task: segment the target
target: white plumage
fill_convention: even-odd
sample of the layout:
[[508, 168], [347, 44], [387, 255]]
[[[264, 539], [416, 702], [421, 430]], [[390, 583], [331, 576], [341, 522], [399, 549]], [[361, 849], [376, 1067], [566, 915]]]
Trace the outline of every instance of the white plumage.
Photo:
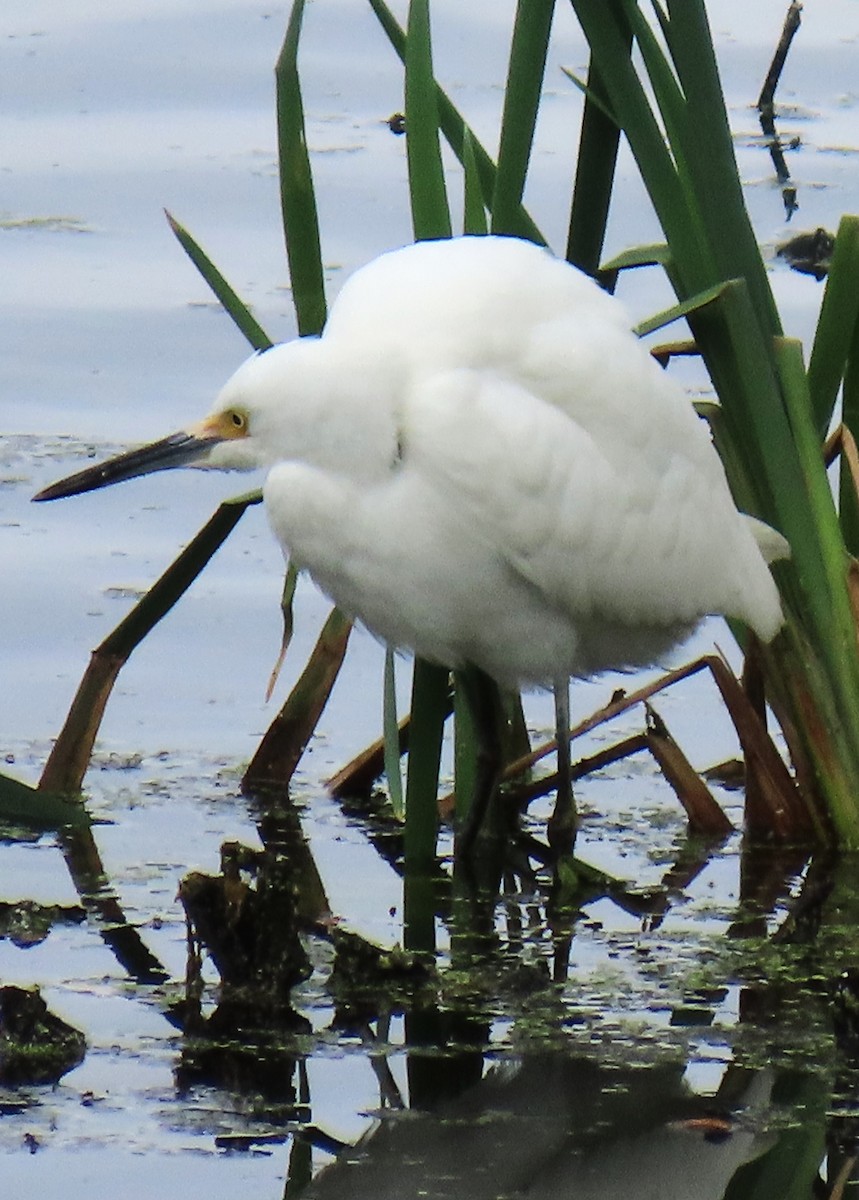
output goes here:
[[773, 558], [783, 551], [780, 535], [737, 512], [707, 427], [680, 389], [631, 333], [625, 309], [585, 275], [530, 243], [511, 238], [481, 237], [424, 242], [382, 256], [346, 281], [321, 337], [299, 339], [253, 356], [229, 379], [209, 417], [197, 426], [46, 488], [40, 500], [71, 494], [177, 464], [232, 468], [270, 466], [264, 496], [273, 530], [285, 549], [337, 604], [390, 644], [448, 666], [475, 665], [504, 685], [545, 683], [653, 662], [710, 613], [739, 618], [768, 642], [782, 623], [779, 598], [760, 546]]
[[356, 273], [342, 288], [322, 337], [280, 345], [244, 363], [222, 391], [212, 417], [235, 410], [247, 414], [247, 439], [225, 439], [210, 452], [211, 465], [241, 465], [244, 455], [273, 465], [264, 488], [267, 508], [276, 537], [339, 605], [389, 643], [449, 666], [473, 663], [503, 684], [531, 684], [653, 662], [708, 613], [738, 617], [768, 642], [782, 623], [778, 594], [758, 544], [758, 524], [737, 513], [707, 428], [680, 389], [631, 334], [625, 309], [584, 275], [528, 242], [492, 237], [425, 242], [383, 256]]

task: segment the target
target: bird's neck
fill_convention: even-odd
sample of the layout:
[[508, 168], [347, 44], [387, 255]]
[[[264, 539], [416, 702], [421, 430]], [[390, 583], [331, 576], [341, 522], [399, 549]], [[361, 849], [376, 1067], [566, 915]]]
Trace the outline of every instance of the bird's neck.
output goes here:
[[323, 469], [357, 478], [375, 478], [389, 470], [397, 454], [397, 403], [400, 387], [392, 366], [353, 348], [346, 354], [340, 347], [321, 338], [306, 347], [308, 361], [295, 397], [296, 419], [294, 456]]

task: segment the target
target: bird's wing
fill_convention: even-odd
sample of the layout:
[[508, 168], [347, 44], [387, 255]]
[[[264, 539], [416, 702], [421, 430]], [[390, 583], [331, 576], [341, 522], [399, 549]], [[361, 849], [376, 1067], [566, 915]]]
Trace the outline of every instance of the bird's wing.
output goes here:
[[690, 407], [688, 421], [669, 404], [663, 414], [669, 425], [680, 423], [681, 430], [653, 428], [649, 435], [623, 429], [622, 403], [613, 430], [587, 430], [564, 411], [516, 383], [484, 371], [460, 370], [429, 378], [414, 391], [403, 413], [405, 459], [449, 502], [463, 531], [478, 539], [561, 610], [579, 620], [594, 618], [634, 624], [665, 624], [694, 620], [709, 611], [721, 611], [719, 600], [726, 544], [740, 524], [717, 458]]

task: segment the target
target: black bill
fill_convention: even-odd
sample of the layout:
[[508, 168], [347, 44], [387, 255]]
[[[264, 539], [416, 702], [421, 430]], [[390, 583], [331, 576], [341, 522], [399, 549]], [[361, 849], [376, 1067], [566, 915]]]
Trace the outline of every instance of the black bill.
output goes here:
[[185, 431], [180, 431], [140, 448], [117, 456], [102, 463], [78, 472], [45, 488], [32, 498], [36, 501], [45, 501], [68, 497], [104, 487], [152, 472], [196, 464], [219, 439]]

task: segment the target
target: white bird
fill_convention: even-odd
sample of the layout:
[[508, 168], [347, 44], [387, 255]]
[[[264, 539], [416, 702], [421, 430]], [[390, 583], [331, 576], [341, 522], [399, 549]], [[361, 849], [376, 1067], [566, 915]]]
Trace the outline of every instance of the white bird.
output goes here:
[[[767, 561], [787, 552], [781, 535], [736, 509], [710, 433], [683, 392], [633, 335], [625, 309], [584, 274], [531, 243], [508, 237], [465, 237], [421, 243], [383, 255], [354, 274], [342, 288], [322, 334], [277, 345], [245, 361], [225, 386], [208, 418], [187, 430], [72, 476], [38, 494], [36, 500], [71, 495], [155, 470], [184, 465], [233, 469], [269, 467], [263, 494], [270, 522], [285, 551], [345, 613], [357, 618], [386, 643], [451, 668], [466, 668], [485, 746], [483, 792], [492, 792], [498, 767], [491, 708], [481, 701], [487, 676], [503, 687], [553, 685], [563, 717], [569, 677], [653, 664], [710, 613], [737, 618], [765, 642], [774, 638], [784, 618]], [[474, 803], [469, 844], [486, 805], [486, 795]]]

